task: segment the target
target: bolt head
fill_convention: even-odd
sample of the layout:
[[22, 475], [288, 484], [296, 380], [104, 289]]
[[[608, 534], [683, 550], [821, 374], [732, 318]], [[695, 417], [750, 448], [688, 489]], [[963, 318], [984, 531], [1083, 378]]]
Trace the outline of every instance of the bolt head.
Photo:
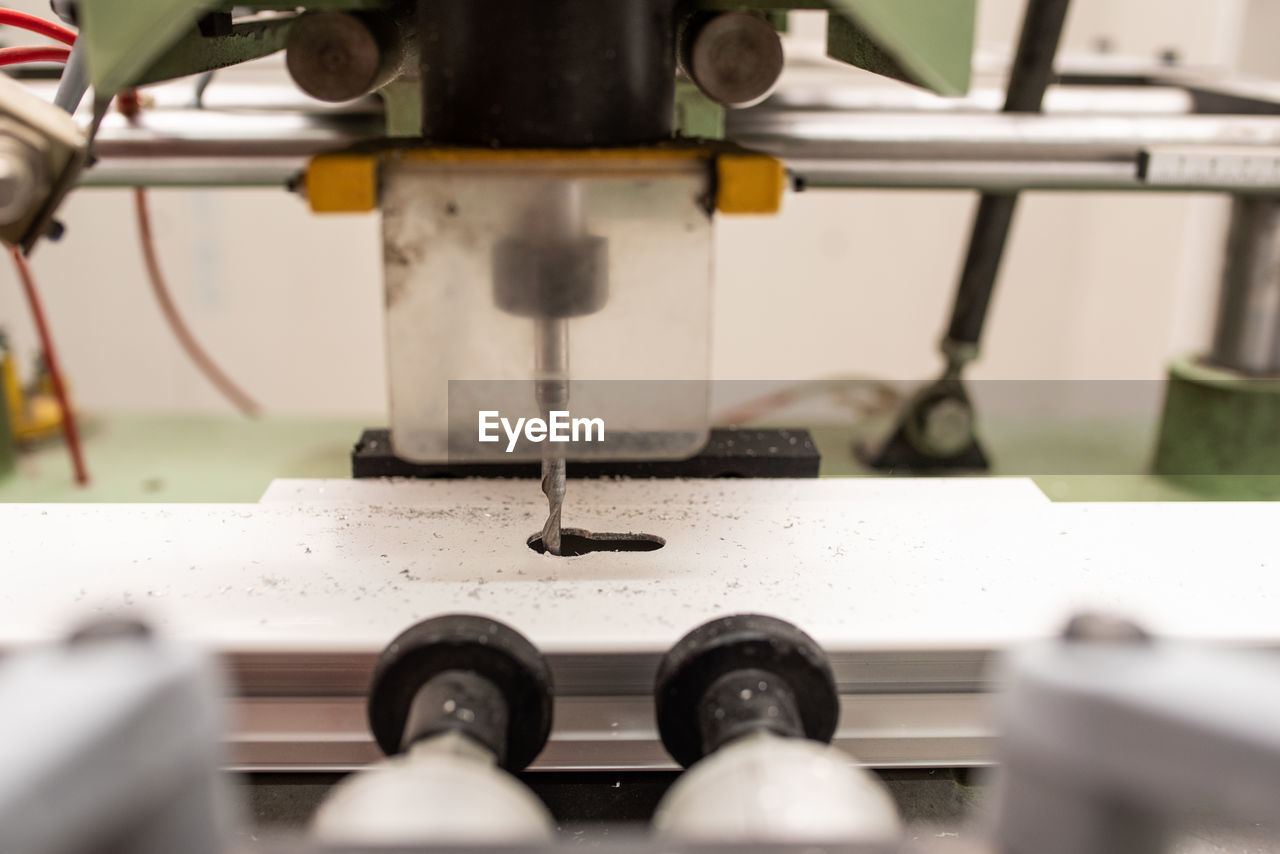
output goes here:
[[772, 91], [783, 69], [784, 57], [781, 41], [772, 24], [760, 15], [747, 12], [728, 12], [716, 15], [698, 28], [687, 54], [688, 72], [700, 89], [713, 100], [725, 106], [739, 108], [750, 106], [760, 102]]
[[336, 10], [304, 13], [292, 26], [286, 48], [286, 65], [293, 80], [304, 92], [322, 101], [339, 102], [352, 100], [368, 93], [377, 83], [383, 60], [381, 49], [374, 34], [360, 17]]
[[973, 417], [971, 408], [962, 400], [951, 397], [944, 397], [928, 405], [922, 415], [921, 434], [928, 452], [939, 457], [952, 457], [962, 452], [973, 439]]
[[18, 221], [29, 213], [35, 202], [39, 187], [39, 175], [33, 152], [24, 147], [14, 146], [5, 146], [0, 152], [0, 224], [10, 224]]

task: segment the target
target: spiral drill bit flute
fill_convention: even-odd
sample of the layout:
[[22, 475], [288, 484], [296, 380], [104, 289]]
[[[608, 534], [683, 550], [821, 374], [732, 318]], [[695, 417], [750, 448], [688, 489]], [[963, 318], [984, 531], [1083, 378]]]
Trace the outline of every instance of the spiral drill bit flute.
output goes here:
[[[569, 396], [569, 319], [592, 314], [603, 308], [608, 298], [607, 240], [588, 234], [583, 213], [583, 183], [570, 177], [550, 177], [528, 196], [514, 234], [496, 245], [494, 261], [495, 294], [498, 305], [506, 312], [534, 320], [534, 397], [541, 416], [548, 421], [552, 412], [567, 411]], [[548, 502], [548, 516], [542, 532], [542, 545], [546, 552], [561, 555], [562, 508], [566, 492], [566, 462], [564, 445], [548, 442], [543, 444], [541, 485]]]

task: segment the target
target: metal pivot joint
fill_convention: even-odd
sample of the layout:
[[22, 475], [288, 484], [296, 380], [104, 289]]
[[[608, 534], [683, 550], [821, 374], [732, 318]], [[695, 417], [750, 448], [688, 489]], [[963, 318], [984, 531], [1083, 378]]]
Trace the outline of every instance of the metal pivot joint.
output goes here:
[[900, 417], [892, 439], [879, 449], [873, 461], [876, 468], [893, 472], [906, 472], [940, 470], [982, 471], [989, 467], [989, 462], [974, 433], [975, 417], [973, 405], [966, 389], [957, 372], [949, 372], [946, 376], [926, 386], [912, 396]]
[[[976, 356], [1018, 203], [1017, 193], [984, 193], [979, 201], [947, 331], [941, 347], [947, 365], [941, 378], [910, 399], [891, 435], [870, 461], [876, 468], [895, 471], [986, 470], [990, 464], [976, 438], [974, 408], [963, 384], [962, 371]], [[1049, 83], [1070, 0], [1028, 0], [1018, 46], [1010, 71], [1003, 113], [1039, 113]]]
[[369, 724], [380, 748], [389, 756], [406, 751], [415, 743], [446, 732], [460, 732], [492, 752], [499, 765], [513, 772], [523, 769], [538, 755], [549, 736], [552, 716], [552, 680], [546, 662], [534, 646], [514, 629], [491, 619], [469, 615], [449, 615], [420, 622], [399, 635], [378, 659], [368, 701]]
[[839, 713], [838, 694], [826, 655], [812, 638], [790, 623], [765, 615], [736, 615], [709, 622], [686, 635], [661, 660], [656, 679], [655, 698], [658, 727], [663, 744], [676, 761], [687, 767], [740, 737], [763, 730], [782, 736], [829, 742], [834, 735]]

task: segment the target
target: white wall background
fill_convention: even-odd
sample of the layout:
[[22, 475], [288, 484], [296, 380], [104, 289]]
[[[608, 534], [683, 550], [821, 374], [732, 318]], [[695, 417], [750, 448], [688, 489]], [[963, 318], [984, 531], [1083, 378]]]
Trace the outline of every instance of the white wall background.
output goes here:
[[[780, 218], [722, 220], [718, 231], [714, 373], [733, 379], [798, 379], [847, 374], [913, 379], [936, 371], [935, 345], [944, 324], [974, 202], [970, 193], [810, 193], [790, 197]], [[385, 405], [377, 217], [312, 218], [301, 201], [280, 191], [153, 191], [152, 201], [163, 260], [178, 301], [201, 340], [230, 373], [272, 412], [378, 415]], [[1021, 208], [976, 376], [992, 378], [1157, 378], [1170, 354], [1198, 347], [1207, 340], [1226, 209], [1220, 199], [1159, 196], [1043, 194], [1028, 197]], [[145, 282], [128, 193], [88, 189], [75, 195], [63, 212], [69, 231], [62, 243], [41, 247], [34, 264], [77, 397], [93, 410], [227, 411], [227, 406], [191, 367], [168, 333]], [[1249, 22], [1280, 21], [1280, 0], [1076, 0], [1066, 41], [1067, 51], [1092, 51], [1105, 41], [1114, 53], [1153, 56], [1171, 48], [1189, 63], [1232, 66], [1255, 55], [1263, 72], [1275, 38], [1262, 39]], [[1020, 21], [1022, 0], [981, 0], [980, 50], [1007, 53]], [[26, 311], [11, 271], [0, 263], [0, 320], [24, 355], [35, 349]], [[814, 21], [804, 21], [794, 37], [801, 43], [814, 34]], [[43, 12], [43, 0], [8, 4]]]

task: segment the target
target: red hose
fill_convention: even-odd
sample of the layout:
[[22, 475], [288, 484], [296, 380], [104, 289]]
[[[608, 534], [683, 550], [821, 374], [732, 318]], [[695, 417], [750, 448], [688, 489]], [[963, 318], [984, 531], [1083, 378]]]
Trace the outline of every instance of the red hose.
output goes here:
[[[75, 482], [82, 487], [89, 484], [89, 476], [83, 453], [77, 416], [71, 405], [58, 356], [31, 270], [18, 249], [12, 249], [11, 256], [19, 279], [22, 285], [42, 347], [51, 384], [62, 415], [62, 431], [71, 458]], [[0, 7], [0, 25], [14, 26], [73, 46], [76, 40], [76, 33], [60, 25], [21, 11]], [[67, 62], [70, 55], [69, 47], [49, 46], [0, 47], [0, 67], [29, 62]]]
[[172, 297], [160, 267], [154, 237], [145, 188], [135, 188], [135, 208], [142, 252], [153, 291], [166, 320], [188, 356], [210, 383], [244, 415], [251, 418], [259, 417], [261, 410], [259, 404], [245, 392], [221, 370], [199, 343], [182, 318]]
[[11, 255], [19, 278], [23, 286], [41, 344], [54, 393], [62, 413], [62, 427], [66, 443], [71, 457], [76, 483], [81, 486], [89, 485], [89, 477], [84, 459], [76, 415], [70, 404], [59, 361], [40, 298], [30, 269], [19, 250], [13, 249]]
[[0, 8], [0, 25], [7, 25], [26, 30], [64, 43], [69, 46], [75, 43], [78, 34], [61, 25], [28, 13], [6, 8]]
[[23, 46], [15, 47], [0, 48], [0, 67], [31, 62], [67, 62], [70, 55], [70, 48], [55, 46], [39, 47]]

